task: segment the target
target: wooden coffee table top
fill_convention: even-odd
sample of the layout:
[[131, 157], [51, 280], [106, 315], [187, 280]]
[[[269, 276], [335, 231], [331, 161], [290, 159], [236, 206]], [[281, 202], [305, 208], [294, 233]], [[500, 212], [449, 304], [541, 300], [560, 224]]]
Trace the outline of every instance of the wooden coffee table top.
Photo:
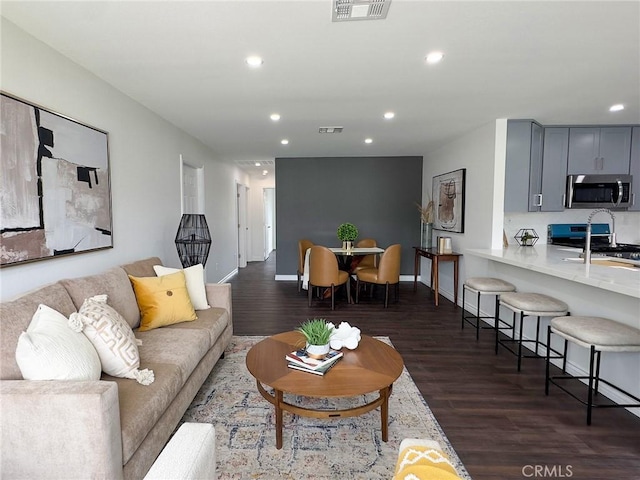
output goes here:
[[246, 365], [251, 374], [260, 382], [282, 392], [314, 397], [343, 397], [354, 396], [379, 390], [392, 385], [402, 372], [404, 364], [401, 356], [394, 348], [369, 336], [363, 335], [356, 350], [343, 349], [344, 356], [323, 376], [288, 368], [284, 355], [304, 345], [304, 338], [300, 332], [292, 331], [268, 337], [252, 347], [247, 354]]

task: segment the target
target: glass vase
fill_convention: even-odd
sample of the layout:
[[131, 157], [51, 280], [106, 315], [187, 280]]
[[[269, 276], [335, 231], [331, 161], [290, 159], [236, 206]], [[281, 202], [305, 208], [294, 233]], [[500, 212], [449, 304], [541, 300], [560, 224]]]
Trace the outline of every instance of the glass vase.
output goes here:
[[427, 249], [432, 247], [433, 227], [433, 223], [422, 223], [421, 247]]

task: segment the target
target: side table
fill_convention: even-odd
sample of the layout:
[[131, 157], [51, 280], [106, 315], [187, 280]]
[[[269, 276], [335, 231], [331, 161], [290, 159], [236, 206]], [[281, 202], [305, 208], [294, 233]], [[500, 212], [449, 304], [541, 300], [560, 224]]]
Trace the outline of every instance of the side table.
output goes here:
[[437, 248], [431, 248], [413, 247], [415, 251], [414, 270], [414, 292], [417, 292], [417, 277], [420, 271], [420, 257], [424, 257], [431, 260], [431, 290], [433, 290], [435, 295], [435, 305], [439, 306], [439, 263], [447, 261], [453, 262], [454, 274], [454, 304], [457, 308], [458, 286], [458, 268], [459, 258], [463, 255], [455, 252], [447, 253], [439, 253]]

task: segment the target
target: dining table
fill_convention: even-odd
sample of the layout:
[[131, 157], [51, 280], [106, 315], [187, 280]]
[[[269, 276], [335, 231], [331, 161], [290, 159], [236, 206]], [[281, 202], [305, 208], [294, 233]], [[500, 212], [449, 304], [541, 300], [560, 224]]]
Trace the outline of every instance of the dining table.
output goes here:
[[[363, 256], [374, 254], [382, 254], [385, 249], [378, 247], [354, 247], [350, 248], [334, 247], [328, 247], [339, 259], [339, 265], [348, 271], [347, 265], [349, 264], [348, 258], [356, 256], [365, 257]], [[309, 258], [311, 249], [307, 249], [305, 255], [304, 270], [302, 280], [302, 288], [306, 290], [308, 289], [309, 274]]]

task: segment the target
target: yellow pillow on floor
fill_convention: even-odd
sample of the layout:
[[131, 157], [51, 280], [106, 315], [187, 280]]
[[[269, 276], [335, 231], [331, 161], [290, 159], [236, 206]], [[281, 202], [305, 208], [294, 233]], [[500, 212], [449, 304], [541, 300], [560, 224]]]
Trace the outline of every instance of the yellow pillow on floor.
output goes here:
[[145, 331], [160, 327], [198, 319], [187, 291], [185, 276], [181, 270], [175, 273], [158, 277], [136, 277], [129, 275], [141, 314], [141, 319], [139, 331]]
[[455, 469], [445, 454], [439, 450], [426, 445], [411, 445], [402, 449], [399, 455], [393, 480], [459, 480], [460, 478]]

